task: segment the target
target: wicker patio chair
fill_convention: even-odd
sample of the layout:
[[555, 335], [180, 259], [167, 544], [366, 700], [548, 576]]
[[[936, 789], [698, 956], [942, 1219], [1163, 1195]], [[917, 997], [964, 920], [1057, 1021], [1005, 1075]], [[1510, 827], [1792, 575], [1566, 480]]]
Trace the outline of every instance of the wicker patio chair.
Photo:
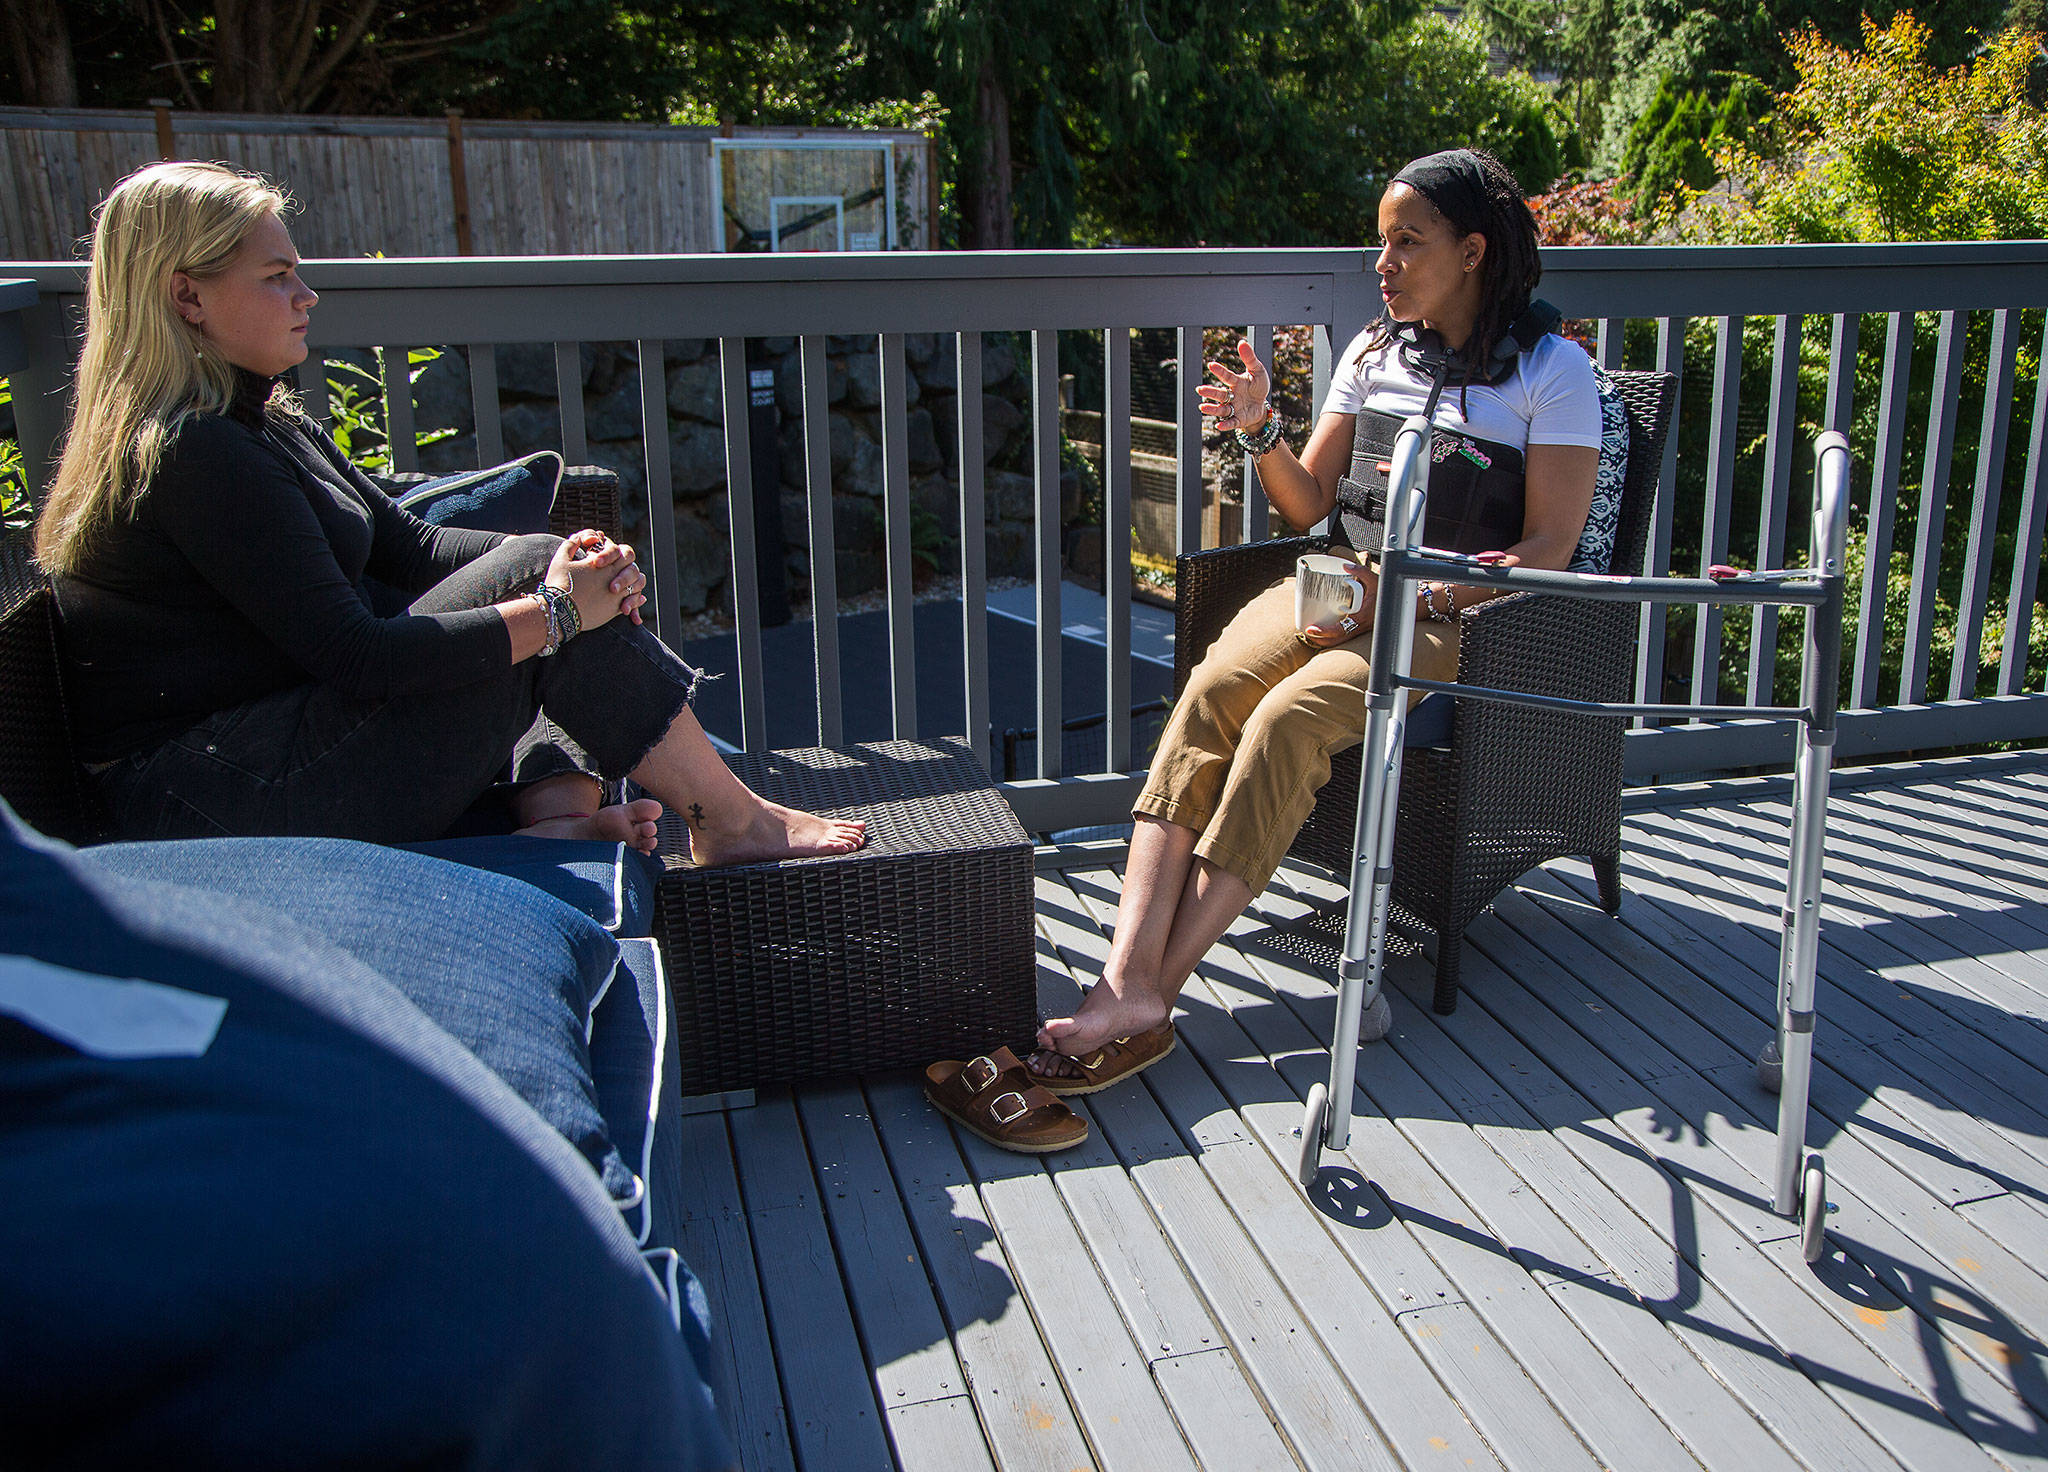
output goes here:
[[[1590, 857], [1608, 913], [1619, 910], [1620, 799], [1625, 718], [1560, 713], [1457, 700], [1447, 747], [1410, 746], [1403, 763], [1392, 892], [1397, 924], [1434, 931], [1438, 942], [1434, 1005], [1440, 1015], [1456, 1009], [1463, 931], [1510, 882], [1542, 862], [1565, 855]], [[1590, 700], [1625, 701], [1632, 698], [1639, 610], [1635, 604], [1583, 602], [1525, 592], [1491, 600], [1462, 612], [1458, 682]], [[1327, 549], [1328, 537], [1300, 537], [1194, 553], [1177, 559], [1176, 692], [1230, 618], [1253, 596], [1290, 571], [1298, 555]], [[1630, 417], [1630, 453], [1611, 572], [1641, 573], [1648, 550], [1656, 488], [1677, 395], [1676, 377], [1643, 371], [1612, 374]], [[1293, 856], [1349, 873], [1362, 753], [1356, 746], [1334, 758], [1332, 777], [1289, 851]]]

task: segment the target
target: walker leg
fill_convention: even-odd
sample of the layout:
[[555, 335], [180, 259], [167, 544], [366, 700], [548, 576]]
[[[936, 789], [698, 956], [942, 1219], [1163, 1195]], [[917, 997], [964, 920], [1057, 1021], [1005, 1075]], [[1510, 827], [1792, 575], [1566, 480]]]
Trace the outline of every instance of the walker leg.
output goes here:
[[1811, 1070], [1825, 809], [1833, 733], [1818, 741], [1807, 727], [1801, 728], [1797, 755], [1787, 896], [1782, 921], [1778, 996], [1782, 1078], [1779, 1103], [1777, 1174], [1773, 1205], [1781, 1215], [1792, 1216], [1801, 1212], [1802, 1174], [1808, 1163], [1804, 1150]]
[[1332, 1042], [1331, 1073], [1322, 1111], [1312, 1093], [1304, 1116], [1302, 1180], [1305, 1187], [1313, 1180], [1312, 1140], [1340, 1151], [1348, 1146], [1357, 1051], [1363, 1017], [1372, 1016], [1377, 1026], [1376, 1036], [1383, 1036], [1392, 1014], [1381, 992], [1391, 897], [1391, 853], [1401, 767], [1405, 698], [1393, 690], [1369, 697], [1364, 763], [1343, 952], [1340, 962], [1337, 1018]]

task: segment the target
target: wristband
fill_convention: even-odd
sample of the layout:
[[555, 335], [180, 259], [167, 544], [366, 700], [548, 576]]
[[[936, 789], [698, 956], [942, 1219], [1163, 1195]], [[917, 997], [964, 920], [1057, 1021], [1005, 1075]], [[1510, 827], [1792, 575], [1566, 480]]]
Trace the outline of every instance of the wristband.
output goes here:
[[546, 615], [548, 628], [547, 640], [540, 652], [541, 657], [553, 656], [571, 638], [580, 632], [580, 618], [570, 593], [543, 582], [529, 595], [542, 605]]

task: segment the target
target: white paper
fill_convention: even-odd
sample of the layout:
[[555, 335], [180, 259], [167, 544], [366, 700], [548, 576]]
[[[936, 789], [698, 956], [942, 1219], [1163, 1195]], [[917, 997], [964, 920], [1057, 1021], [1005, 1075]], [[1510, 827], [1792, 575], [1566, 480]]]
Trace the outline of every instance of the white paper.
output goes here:
[[224, 999], [137, 979], [117, 979], [68, 969], [18, 955], [0, 955], [0, 1011], [87, 1055], [115, 1060], [202, 1056], [212, 1044], [228, 1006]]

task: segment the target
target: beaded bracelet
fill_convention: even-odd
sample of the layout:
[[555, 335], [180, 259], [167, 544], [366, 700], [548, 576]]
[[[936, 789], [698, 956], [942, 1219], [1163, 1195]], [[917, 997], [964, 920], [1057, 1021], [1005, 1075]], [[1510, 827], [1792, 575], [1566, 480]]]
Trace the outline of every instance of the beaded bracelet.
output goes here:
[[1269, 411], [1262, 425], [1249, 435], [1242, 428], [1232, 432], [1240, 448], [1253, 457], [1260, 457], [1273, 450], [1280, 437], [1280, 428], [1277, 418]]
[[1444, 607], [1440, 610], [1436, 603], [1437, 588], [1436, 584], [1424, 583], [1421, 592], [1423, 609], [1429, 621], [1450, 622], [1455, 620], [1457, 609], [1449, 588], [1443, 588]]

